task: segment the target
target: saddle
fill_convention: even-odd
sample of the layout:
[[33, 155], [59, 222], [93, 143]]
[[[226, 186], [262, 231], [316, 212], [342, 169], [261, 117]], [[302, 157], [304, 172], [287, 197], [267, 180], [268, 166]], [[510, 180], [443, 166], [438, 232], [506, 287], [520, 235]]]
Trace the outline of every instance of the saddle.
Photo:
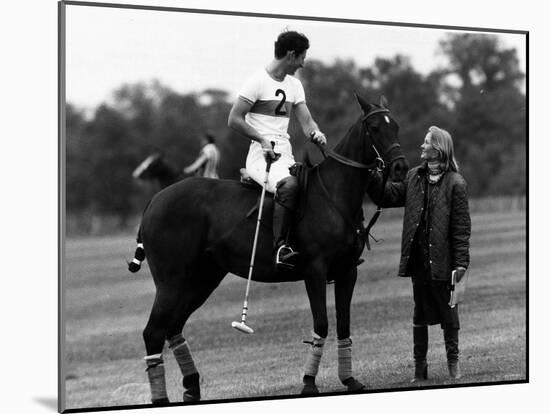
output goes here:
[[[310, 170], [313, 168], [307, 167], [301, 163], [297, 162], [289, 168], [290, 174], [298, 178], [300, 189], [307, 188], [307, 182]], [[240, 174], [240, 182], [243, 186], [252, 188], [256, 188], [261, 190], [262, 186], [253, 180], [245, 168], [242, 168], [239, 170]]]
[[[297, 162], [289, 168], [289, 173], [298, 179], [299, 189], [297, 207], [294, 216], [293, 223], [296, 223], [303, 218], [307, 201], [305, 196], [308, 186], [310, 177], [317, 165], [310, 167], [302, 163]], [[364, 218], [362, 208], [361, 213], [354, 249], [353, 255], [357, 266], [364, 262], [361, 255], [367, 241], [368, 235], [365, 230], [363, 222]], [[260, 193], [262, 186], [252, 179], [245, 168], [240, 168], [240, 183], [247, 188], [258, 190], [258, 200], [252, 208], [248, 212], [246, 216], [248, 218], [254, 214], [259, 209]], [[266, 196], [273, 200], [273, 194], [266, 192]], [[269, 206], [264, 205], [264, 208], [271, 208]], [[292, 235], [292, 227], [290, 231]]]
[[246, 169], [247, 168], [242, 168], [239, 170], [240, 174], [240, 182], [243, 186], [251, 188], [256, 188], [261, 190], [262, 187], [255, 181], [252, 179]]
[[[250, 218], [259, 208], [262, 186], [252, 179], [248, 173], [245, 168], [240, 168], [240, 184], [245, 187], [258, 192], [258, 198], [256, 202], [252, 208], [246, 213], [246, 218]], [[265, 193], [264, 210], [271, 210], [274, 194], [266, 191]], [[263, 221], [262, 219], [262, 224], [264, 224]]]
[[[297, 162], [289, 168], [290, 174], [298, 179], [298, 187], [299, 187], [297, 208], [295, 214], [294, 221], [298, 220], [303, 217], [305, 203], [305, 199], [304, 195], [307, 189], [308, 179], [310, 172], [313, 169], [308, 167], [301, 163]], [[259, 191], [261, 191], [262, 186], [252, 179], [244, 167], [239, 170], [240, 174], [240, 183], [245, 187]], [[247, 214], [246, 216], [249, 217], [259, 208], [260, 195], [259, 193], [257, 202]], [[265, 196], [272, 199], [274, 195], [272, 193], [266, 192]]]

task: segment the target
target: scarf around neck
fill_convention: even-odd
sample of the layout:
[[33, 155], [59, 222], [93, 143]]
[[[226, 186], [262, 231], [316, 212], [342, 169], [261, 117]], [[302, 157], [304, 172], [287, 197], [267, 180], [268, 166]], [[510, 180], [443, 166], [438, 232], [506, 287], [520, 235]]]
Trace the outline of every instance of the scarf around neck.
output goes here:
[[441, 167], [441, 165], [438, 161], [436, 162], [428, 162], [427, 164], [428, 176], [427, 174], [428, 180], [429, 184], [435, 184], [440, 180], [444, 173], [444, 171]]

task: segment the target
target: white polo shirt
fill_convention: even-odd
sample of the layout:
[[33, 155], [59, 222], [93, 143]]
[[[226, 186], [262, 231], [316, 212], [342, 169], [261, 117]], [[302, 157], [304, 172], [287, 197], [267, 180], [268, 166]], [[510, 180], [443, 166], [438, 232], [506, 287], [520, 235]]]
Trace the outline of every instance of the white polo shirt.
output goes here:
[[248, 123], [262, 135], [273, 135], [283, 137], [289, 139], [288, 128], [291, 112], [294, 107], [301, 103], [305, 103], [305, 95], [303, 87], [300, 81], [295, 77], [290, 75], [286, 75], [283, 81], [277, 81], [270, 76], [264, 67], [262, 70], [255, 73], [239, 92], [239, 98], [253, 105], [245, 118], [246, 122]]

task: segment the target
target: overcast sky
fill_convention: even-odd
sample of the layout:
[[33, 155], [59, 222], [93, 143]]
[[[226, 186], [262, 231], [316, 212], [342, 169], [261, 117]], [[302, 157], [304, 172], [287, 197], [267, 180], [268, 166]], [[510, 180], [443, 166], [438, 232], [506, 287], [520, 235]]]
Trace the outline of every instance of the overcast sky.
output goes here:
[[[306, 33], [310, 40], [309, 59], [317, 59], [330, 64], [337, 58], [352, 59], [360, 66], [370, 66], [376, 57], [392, 57], [398, 53], [410, 56], [414, 68], [425, 74], [446, 61], [436, 53], [438, 43], [449, 31], [439, 29], [326, 22], [285, 19], [146, 10], [124, 9], [68, 5], [66, 16], [66, 100], [82, 107], [93, 107], [109, 98], [113, 90], [124, 84], [157, 79], [163, 84], [181, 93], [202, 91], [207, 88], [220, 88], [235, 94], [241, 85], [254, 70], [267, 64], [273, 56], [273, 43], [279, 33], [286, 28]], [[525, 72], [525, 36], [518, 34], [497, 34], [503, 46], [517, 48], [521, 68]]]

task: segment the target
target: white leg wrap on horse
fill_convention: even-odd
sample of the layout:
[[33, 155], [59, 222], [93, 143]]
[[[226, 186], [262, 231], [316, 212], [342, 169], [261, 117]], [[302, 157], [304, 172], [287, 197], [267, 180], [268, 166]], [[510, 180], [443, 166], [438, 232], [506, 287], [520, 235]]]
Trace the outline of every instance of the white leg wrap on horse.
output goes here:
[[165, 379], [165, 371], [162, 356], [162, 354], [154, 354], [156, 355], [151, 355], [144, 358], [147, 366], [146, 370], [148, 375], [151, 392], [151, 396], [153, 401], [167, 398], [167, 395]]
[[306, 361], [304, 371], [304, 375], [313, 376], [317, 376], [321, 359], [323, 352], [325, 340], [326, 339], [322, 338], [314, 333], [314, 336], [311, 349]]
[[186, 341], [181, 334], [169, 339], [169, 346], [173, 353], [183, 375], [184, 376], [190, 375], [198, 372], [194, 364], [189, 347]]
[[351, 377], [352, 377], [352, 343], [351, 338], [346, 338], [338, 341], [337, 349], [338, 353], [338, 377], [342, 382]]

